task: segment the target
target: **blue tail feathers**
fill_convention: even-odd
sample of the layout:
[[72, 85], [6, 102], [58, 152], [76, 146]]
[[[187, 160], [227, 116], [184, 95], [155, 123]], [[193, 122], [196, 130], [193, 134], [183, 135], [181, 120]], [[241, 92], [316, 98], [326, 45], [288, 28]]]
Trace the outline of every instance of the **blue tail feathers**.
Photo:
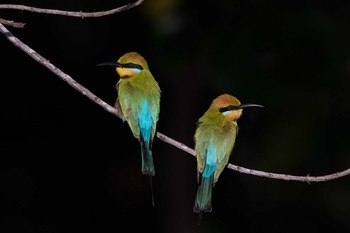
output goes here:
[[211, 212], [212, 210], [212, 205], [211, 201], [213, 184], [214, 174], [211, 175], [207, 177], [202, 176], [201, 179], [200, 184], [199, 184], [195, 200], [195, 204], [193, 210], [195, 212], [201, 213], [202, 212]]
[[153, 160], [152, 152], [149, 144], [142, 139], [142, 136], [141, 138], [141, 143], [140, 141], [141, 147], [142, 166], [142, 173], [151, 176], [155, 176], [155, 172]]
[[142, 166], [142, 173], [147, 175], [154, 176], [155, 174], [154, 168], [153, 159], [151, 148], [152, 141], [151, 136], [151, 132], [153, 123], [151, 115], [150, 110], [149, 104], [147, 100], [144, 100], [141, 110], [139, 114], [140, 139], [141, 146]]

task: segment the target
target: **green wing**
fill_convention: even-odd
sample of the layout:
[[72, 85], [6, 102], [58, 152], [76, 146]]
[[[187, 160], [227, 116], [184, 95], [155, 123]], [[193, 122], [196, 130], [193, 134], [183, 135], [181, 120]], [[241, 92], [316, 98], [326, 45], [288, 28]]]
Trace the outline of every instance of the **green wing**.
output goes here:
[[214, 183], [217, 181], [221, 173], [226, 166], [228, 162], [230, 156], [235, 142], [238, 127], [236, 123], [227, 120], [219, 113], [208, 111], [199, 119], [194, 139], [195, 139], [195, 148], [197, 160], [197, 168], [198, 176], [203, 172], [205, 165], [207, 151], [210, 146], [214, 146], [216, 150], [217, 159], [217, 163], [216, 168], [214, 175]]
[[238, 130], [238, 125], [236, 124], [232, 124], [234, 125], [226, 126], [230, 128], [231, 129], [227, 129], [226, 133], [222, 135], [227, 135], [223, 137], [222, 136], [221, 145], [221, 146], [218, 152], [218, 155], [217, 168], [214, 175], [214, 183], [216, 183], [220, 175], [224, 169], [227, 165], [234, 146]]
[[156, 124], [158, 120], [160, 109], [160, 89], [157, 82], [156, 82], [151, 74], [148, 70], [144, 70], [140, 74], [130, 78], [124, 79], [120, 79], [117, 85], [118, 95], [118, 101], [121, 108], [124, 116], [130, 127], [133, 134], [136, 138], [139, 138], [140, 132], [138, 118], [139, 120], [138, 114], [140, 113], [145, 100], [147, 100], [149, 105], [150, 113], [152, 120], [152, 126], [151, 139], [153, 138], [156, 130]]

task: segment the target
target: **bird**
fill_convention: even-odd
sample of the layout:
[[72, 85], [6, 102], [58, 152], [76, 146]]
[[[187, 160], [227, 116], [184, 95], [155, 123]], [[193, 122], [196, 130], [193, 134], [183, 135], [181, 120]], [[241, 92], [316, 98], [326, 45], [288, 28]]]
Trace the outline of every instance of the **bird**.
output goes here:
[[235, 143], [239, 128], [237, 122], [241, 116], [244, 108], [249, 107], [263, 107], [262, 105], [254, 104], [241, 104], [239, 100], [235, 97], [226, 93], [219, 96], [213, 100], [209, 108], [197, 122], [197, 125], [194, 137], [195, 145], [195, 151], [197, 162], [197, 178], [198, 186], [193, 211], [199, 214], [197, 224], [200, 224], [203, 212], [212, 212], [212, 189], [218, 180], [220, 175], [226, 166], [228, 162]]
[[148, 175], [150, 179], [152, 195], [152, 203], [154, 207], [154, 199], [152, 181], [152, 177], [155, 176], [155, 169], [152, 151], [152, 145], [156, 130], [157, 123], [159, 119], [161, 90], [158, 83], [155, 79], [150, 71], [148, 64], [144, 57], [137, 52], [127, 52], [118, 59], [117, 62], [106, 62], [96, 65], [99, 66], [111, 66], [115, 68], [120, 78], [115, 87], [118, 94], [114, 107], [121, 111], [122, 115], [127, 122], [131, 130], [134, 137], [139, 141], [141, 149], [141, 170], [142, 174]]

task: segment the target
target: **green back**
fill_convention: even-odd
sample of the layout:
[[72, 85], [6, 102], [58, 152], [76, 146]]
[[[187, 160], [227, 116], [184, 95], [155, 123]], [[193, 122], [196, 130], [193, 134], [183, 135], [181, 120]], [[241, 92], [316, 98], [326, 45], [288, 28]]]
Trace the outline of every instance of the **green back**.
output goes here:
[[158, 120], [160, 109], [160, 89], [158, 84], [148, 69], [146, 69], [132, 77], [123, 79], [120, 79], [116, 86], [118, 93], [118, 100], [125, 119], [128, 123], [132, 131], [134, 136], [139, 139], [140, 133], [138, 118], [145, 100], [147, 100], [149, 105], [152, 122], [151, 139], [153, 139], [156, 129], [156, 124]]
[[216, 169], [214, 175], [214, 183], [217, 181], [221, 173], [227, 164], [235, 142], [238, 126], [236, 122], [230, 121], [221, 113], [217, 110], [210, 108], [199, 120], [197, 129], [195, 134], [194, 139], [196, 143], [195, 148], [197, 159], [197, 169], [199, 173], [202, 173], [204, 169], [208, 148], [213, 145], [216, 150], [217, 162]]

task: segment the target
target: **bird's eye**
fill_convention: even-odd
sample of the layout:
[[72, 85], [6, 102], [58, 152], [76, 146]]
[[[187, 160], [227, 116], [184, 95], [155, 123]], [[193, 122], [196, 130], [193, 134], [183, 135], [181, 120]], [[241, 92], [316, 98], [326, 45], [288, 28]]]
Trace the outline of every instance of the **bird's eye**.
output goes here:
[[228, 105], [230, 106], [223, 107], [218, 110], [222, 113], [225, 112], [240, 109], [238, 108], [240, 107], [236, 106]]
[[133, 63], [126, 63], [122, 65], [124, 67], [122, 68], [136, 69], [143, 70], [143, 67], [140, 65]]

